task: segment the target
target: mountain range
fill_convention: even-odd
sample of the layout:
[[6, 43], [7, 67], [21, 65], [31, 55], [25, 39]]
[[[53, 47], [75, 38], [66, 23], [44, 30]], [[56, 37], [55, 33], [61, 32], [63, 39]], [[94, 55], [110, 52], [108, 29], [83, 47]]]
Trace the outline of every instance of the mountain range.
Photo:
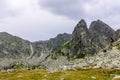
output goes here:
[[[88, 29], [87, 24], [85, 21], [86, 20], [81, 19], [75, 27], [72, 33], [72, 34], [65, 33], [63, 34], [59, 34], [55, 37], [45, 41], [41, 41], [31, 42], [5, 32], [1, 32], [0, 35], [0, 65], [1, 69], [12, 68], [20, 68], [18, 67], [25, 68], [32, 67], [36, 68], [37, 67], [52, 70], [65, 69], [77, 67], [83, 67], [87, 66], [96, 68], [103, 67], [119, 67], [119, 63], [120, 49], [120, 30], [114, 30], [108, 25], [102, 21], [101, 20], [93, 21], [90, 25]], [[115, 60], [116, 62], [113, 63], [111, 59]], [[108, 63], [109, 61], [109, 65]]]

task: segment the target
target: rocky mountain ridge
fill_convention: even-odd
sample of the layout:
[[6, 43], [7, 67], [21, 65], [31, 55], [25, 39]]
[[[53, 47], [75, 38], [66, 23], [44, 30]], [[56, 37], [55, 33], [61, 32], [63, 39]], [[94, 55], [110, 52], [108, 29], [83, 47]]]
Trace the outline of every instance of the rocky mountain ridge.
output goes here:
[[74, 29], [73, 33], [72, 34], [72, 39], [68, 42], [66, 43], [68, 44], [64, 44], [64, 46], [56, 52], [53, 56], [57, 57], [58, 54], [62, 54], [65, 55], [69, 53], [69, 56], [73, 58], [82, 58], [86, 56], [84, 55], [92, 55], [96, 54], [102, 49], [109, 45], [110, 45], [117, 40], [118, 40], [119, 36], [119, 30], [117, 31], [115, 31], [109, 26], [105, 23], [99, 20], [95, 21], [92, 22], [88, 30], [87, 25], [85, 21], [85, 20], [82, 19], [76, 26]]
[[[103, 50], [99, 51], [99, 53], [93, 56], [85, 56], [84, 58], [72, 60], [70, 61], [66, 61], [68, 60], [64, 61], [65, 62], [61, 65], [62, 64], [56, 65], [60, 67], [55, 67], [54, 65], [54, 69], [52, 64], [52, 67], [48, 67], [48, 69], [52, 70], [50, 71], [63, 70], [72, 69], [74, 70], [78, 68], [87, 69], [89, 69], [94, 68], [92, 69], [99, 68], [118, 68], [119, 70], [120, 66], [120, 39], [116, 41], [117, 42], [112, 43], [112, 46], [108, 46], [105, 48], [104, 48], [106, 51]], [[59, 60], [60, 56], [56, 62], [55, 61], [52, 62], [56, 63], [57, 61], [61, 61]], [[62, 58], [65, 60], [63, 56]]]
[[[119, 69], [119, 64], [120, 44], [120, 32], [119, 30], [115, 31], [109, 26], [105, 23], [99, 20], [95, 21], [93, 21], [88, 30], [86, 22], [82, 19], [76, 26], [73, 31], [71, 40], [65, 43], [54, 53], [44, 62], [43, 63], [47, 68], [48, 69], [53, 71], [56, 70], [74, 69], [75, 68], [102, 68], [100, 67], [104, 68], [107, 67], [111, 68], [115, 68], [115, 64]], [[116, 61], [118, 62], [115, 62]]]
[[57, 35], [57, 37], [53, 38], [49, 39], [51, 40], [43, 41], [31, 42], [18, 37], [17, 37], [5, 32], [1, 32], [0, 35], [0, 67], [8, 66], [12, 64], [13, 63], [19, 63], [27, 66], [28, 65], [34, 65], [38, 64], [44, 60], [46, 60], [44, 59], [48, 56], [58, 48], [65, 42], [69, 40], [71, 37], [71, 35], [66, 33]]
[[[108, 66], [106, 67], [111, 67], [112, 62], [113, 63], [111, 59], [115, 60], [116, 62], [119, 58], [120, 48], [120, 40], [119, 42], [120, 36], [120, 30], [115, 31], [108, 25], [102, 21], [101, 20], [93, 21], [88, 29], [87, 24], [83, 18], [76, 26], [73, 31], [72, 34], [68, 34], [66, 33], [57, 35], [57, 37], [53, 38], [49, 39], [51, 40], [33, 42], [27, 41], [15, 36], [9, 34], [5, 32], [0, 33], [0, 68], [2, 69], [8, 66], [8, 68], [12, 68], [17, 66], [24, 68], [29, 67], [36, 68], [36, 66], [40, 68], [52, 70], [62, 70], [79, 67], [80, 68], [92, 67], [97, 68], [103, 67]], [[110, 62], [110, 64], [106, 64], [109, 62]], [[112, 67], [114, 67], [115, 63]], [[119, 55], [118, 56], [118, 57], [115, 56]], [[118, 64], [117, 68], [119, 66]]]

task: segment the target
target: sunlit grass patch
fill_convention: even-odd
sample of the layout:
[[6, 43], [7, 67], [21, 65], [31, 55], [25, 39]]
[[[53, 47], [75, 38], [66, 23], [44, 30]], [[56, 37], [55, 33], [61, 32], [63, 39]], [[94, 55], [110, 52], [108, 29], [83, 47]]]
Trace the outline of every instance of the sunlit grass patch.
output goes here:
[[[9, 72], [5, 71], [7, 72], [0, 72], [0, 80], [61, 80], [61, 78], [64, 78], [66, 80], [93, 80], [93, 78], [97, 80], [112, 80], [112, 77], [111, 79], [110, 74], [113, 74], [120, 75], [120, 70], [114, 69], [80, 69], [76, 70], [71, 70], [63, 71], [53, 72], [42, 70], [21, 70]], [[113, 79], [116, 80], [120, 80], [118, 79]]]

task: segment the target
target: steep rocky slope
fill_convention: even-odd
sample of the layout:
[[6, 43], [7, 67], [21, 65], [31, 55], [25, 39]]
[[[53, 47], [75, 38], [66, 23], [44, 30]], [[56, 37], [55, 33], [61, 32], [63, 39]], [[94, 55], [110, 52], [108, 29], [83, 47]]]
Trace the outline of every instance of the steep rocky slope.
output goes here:
[[87, 25], [85, 21], [83, 20], [81, 20], [76, 26], [74, 29], [73, 33], [72, 34], [72, 40], [70, 41], [71, 53], [74, 57], [75, 54], [77, 58], [78, 56], [78, 58], [83, 56], [82, 55], [89, 53], [91, 53], [91, 51], [94, 52], [91, 50], [94, 50], [90, 47], [92, 47], [90, 44], [90, 34], [89, 36], [90, 33], [87, 27]]
[[120, 37], [120, 30], [119, 28], [116, 32], [115, 30], [113, 37], [114, 41], [118, 40]]
[[47, 69], [52, 70], [50, 71], [64, 70], [71, 69], [75, 70], [77, 68], [87, 69], [92, 68], [120, 68], [120, 37], [118, 41], [117, 39], [117, 41], [112, 43], [112, 45], [109, 45], [107, 46], [103, 49], [98, 52], [98, 54], [93, 55], [95, 56], [88, 55], [83, 58], [79, 58], [71, 60], [69, 60], [64, 56], [59, 55], [61, 56], [59, 56], [54, 60], [49, 57], [46, 61], [42, 63], [45, 67]]
[[53, 52], [58, 48], [65, 42], [69, 40], [71, 37], [71, 35], [66, 33], [62, 34], [59, 34], [57, 37], [53, 38], [49, 39], [51, 40], [43, 41], [33, 42], [33, 43], [29, 41], [27, 41], [23, 39], [12, 35], [5, 32], [1, 32], [0, 35], [0, 66], [8, 66], [12, 64], [13, 63], [17, 63], [21, 64], [22, 63], [24, 65], [33, 65], [38, 64], [44, 60], [45, 60], [47, 56]]
[[22, 39], [18, 37], [12, 35], [5, 32], [1, 32], [0, 35], [0, 66], [8, 66], [12, 63], [16, 61], [22, 60], [21, 61], [25, 63], [27, 63], [25, 62], [29, 59], [28, 58], [31, 54], [32, 53], [31, 48], [31, 43], [28, 41]]
[[[93, 56], [87, 56], [83, 59], [79, 59], [77, 62], [80, 64], [76, 64], [73, 66], [84, 68], [120, 68], [120, 39], [116, 41], [117, 42], [112, 43], [112, 46], [108, 46], [105, 48], [103, 48], [107, 51], [102, 50], [97, 54]], [[75, 60], [74, 62], [76, 62]]]
[[50, 53], [55, 51], [63, 44], [67, 41], [71, 39], [71, 34], [63, 33], [65, 34], [60, 34], [55, 37], [56, 38], [51, 38], [50, 40], [42, 41], [33, 42], [32, 44], [34, 47], [39, 53], [47, 51], [46, 52], [46, 53], [49, 52], [50, 52]]
[[112, 45], [110, 44], [116, 40], [113, 37], [113, 36], [118, 37], [119, 31], [116, 31], [116, 32], [109, 26], [105, 23], [99, 20], [95, 21], [92, 22], [88, 30], [86, 22], [82, 19], [76, 26], [74, 29], [73, 33], [72, 34], [72, 39], [68, 42], [66, 43], [57, 51], [52, 56], [56, 57], [60, 55], [63, 55], [68, 56], [68, 55], [73, 58], [82, 58], [86, 56], [84, 55], [92, 55], [96, 54], [102, 49], [106, 47], [108, 45]]
[[[82, 19], [76, 26], [73, 31], [71, 40], [70, 40], [65, 43], [55, 52], [51, 54], [45, 62], [43, 62], [43, 65], [47, 68], [51, 70], [66, 69], [77, 67], [81, 68], [88, 67], [96, 68], [105, 67], [111, 67], [111, 64], [113, 69], [115, 67], [113, 63], [114, 63], [113, 60], [117, 61], [119, 58], [120, 51], [119, 48], [120, 41], [117, 39], [120, 39], [120, 32], [119, 30], [115, 31], [109, 26], [105, 23], [99, 20], [95, 21], [93, 21], [88, 30], [86, 22]], [[119, 65], [116, 66], [119, 67]], [[118, 64], [120, 63], [116, 63]]]
[[95, 21], [93, 21], [90, 26], [89, 30], [91, 34], [91, 38], [95, 45], [101, 49], [107, 46], [108, 45], [110, 45], [113, 41], [114, 43], [113, 39], [113, 35], [115, 31], [109, 26], [105, 23], [99, 20]]
[[[55, 38], [51, 38], [50, 40], [33, 42], [27, 41], [18, 37], [11, 35], [5, 32], [0, 33], [0, 66], [1, 70], [4, 66], [9, 66], [9, 64], [12, 68], [15, 64], [15, 66], [24, 66], [24, 65], [28, 67], [35, 65], [34, 67], [35, 69], [35, 66], [41, 67], [45, 69], [54, 70], [63, 70], [72, 68], [72, 69], [77, 67], [82, 68], [90, 67], [95, 68], [106, 67], [110, 67], [114, 68], [115, 67], [119, 67], [120, 49], [120, 30], [114, 31], [112, 28], [102, 21], [99, 20], [95, 21], [92, 22], [89, 28], [87, 28], [87, 24], [86, 24], [85, 20], [82, 19], [75, 27], [71, 35], [66, 33], [57, 35]], [[12, 63], [12, 67], [11, 65]]]
[[32, 44], [28, 41], [27, 41], [15, 36], [13, 36], [5, 32], [1, 32], [0, 35], [0, 58], [14, 58], [14, 59], [28, 56], [28, 54], [29, 56], [31, 52], [30, 48], [30, 44]]

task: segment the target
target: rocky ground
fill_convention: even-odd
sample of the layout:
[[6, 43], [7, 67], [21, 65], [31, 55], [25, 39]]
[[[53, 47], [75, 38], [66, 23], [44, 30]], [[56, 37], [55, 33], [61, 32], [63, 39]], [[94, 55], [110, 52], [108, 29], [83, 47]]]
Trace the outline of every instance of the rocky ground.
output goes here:
[[86, 56], [85, 58], [70, 60], [69, 62], [67, 58], [63, 56], [59, 56], [56, 60], [54, 60], [50, 58], [49, 58], [44, 62], [43, 63], [46, 67], [48, 69], [53, 71], [62, 70], [73, 69], [80, 68], [84, 69], [93, 68], [120, 68], [120, 48], [119, 50], [120, 44], [120, 40], [116, 41], [116, 42], [111, 45], [113, 46], [108, 46], [102, 50], [97, 54], [96, 54], [93, 56]]

